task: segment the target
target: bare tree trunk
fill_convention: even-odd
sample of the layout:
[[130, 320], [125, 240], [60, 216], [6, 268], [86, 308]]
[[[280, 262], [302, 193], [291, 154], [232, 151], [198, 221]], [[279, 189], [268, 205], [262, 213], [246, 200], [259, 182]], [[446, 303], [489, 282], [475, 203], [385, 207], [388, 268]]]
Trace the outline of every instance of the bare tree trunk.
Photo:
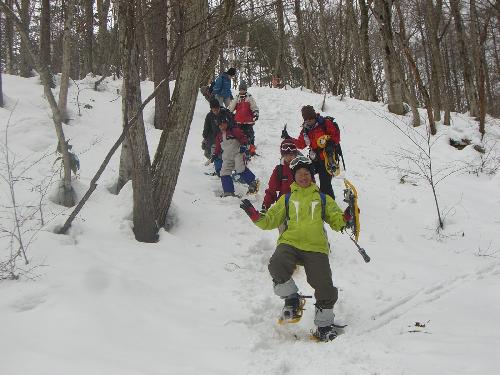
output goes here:
[[381, 36], [382, 54], [388, 94], [388, 108], [391, 113], [400, 114], [398, 115], [404, 114], [404, 109], [402, 97], [402, 84], [396, 67], [398, 57], [395, 53], [392, 28], [392, 0], [375, 0], [375, 7], [376, 17], [378, 21]]
[[94, 0], [84, 0], [84, 10], [85, 24], [84, 41], [85, 45], [84, 56], [84, 64], [82, 74], [84, 77], [88, 74], [93, 72], [93, 28], [94, 14], [93, 10]]
[[40, 50], [39, 54], [41, 62], [41, 64], [47, 66], [49, 71], [49, 84], [51, 88], [55, 87], [53, 80], [51, 68], [51, 39], [50, 37], [51, 33], [50, 4], [50, 0], [41, 0], [40, 29]]
[[67, 102], [69, 82], [71, 66], [71, 29], [73, 22], [75, 7], [74, 0], [66, 0], [66, 7], [63, 40], [63, 58], [61, 80], [58, 106], [62, 122], [68, 123], [69, 119], [67, 109]]
[[413, 77], [417, 84], [419, 90], [424, 100], [427, 112], [430, 132], [433, 136], [438, 132], [435, 125], [435, 121], [433, 116], [432, 105], [428, 92], [423, 82], [415, 60], [409, 47], [408, 43], [408, 39], [406, 33], [406, 29], [403, 17], [398, 0], [395, 3], [399, 19], [399, 27], [400, 25], [399, 35], [403, 51], [405, 55], [412, 73]]
[[486, 99], [485, 78], [485, 62], [483, 59], [483, 55], [482, 51], [484, 48], [484, 44], [486, 40], [486, 31], [489, 20], [485, 20], [485, 25], [483, 33], [480, 31], [479, 20], [475, 0], [470, 0], [470, 14], [471, 18], [470, 27], [470, 32], [472, 41], [472, 45], [476, 75], [476, 79], [478, 91], [479, 117], [479, 132], [483, 137], [485, 133]]
[[285, 63], [285, 36], [284, 15], [283, 0], [277, 0], [276, 3], [277, 25], [278, 31], [278, 47], [274, 72], [275, 75], [283, 80], [284, 75]]
[[[218, 58], [221, 70], [224, 68], [224, 62], [223, 51], [221, 46], [228, 29], [236, 8], [236, 0], [227, 0], [223, 2], [220, 12], [223, 14], [216, 15], [217, 25], [213, 31], [213, 35], [209, 35], [211, 40], [208, 56], [205, 59], [203, 64], [203, 69], [201, 73], [200, 84], [205, 86], [212, 76]], [[203, 12], [206, 13], [207, 9]]]
[[[179, 0], [177, 5], [180, 9], [179, 14], [179, 26], [181, 30], [179, 35], [182, 50], [190, 48], [189, 52], [185, 54], [179, 63], [180, 67], [170, 105], [167, 124], [162, 133], [153, 164], [154, 178], [153, 182], [154, 190], [154, 201], [157, 208], [155, 217], [160, 226], [165, 226], [167, 214], [170, 206], [177, 181], [193, 114], [200, 81], [204, 69], [210, 69], [210, 67], [204, 67], [199, 63], [203, 53], [202, 43], [207, 33], [203, 21], [207, 15], [206, 10], [206, 0]], [[231, 17], [227, 17], [225, 21], [230, 22]]]
[[[28, 50], [32, 46], [27, 46], [21, 43], [20, 50], [20, 64], [19, 68], [21, 77], [32, 77], [32, 63], [29, 51]], [[21, 0], [20, 16], [20, 20], [22, 24], [22, 31], [29, 37], [30, 12], [30, 0]]]
[[428, 34], [428, 39], [431, 58], [430, 57], [431, 76], [429, 82], [431, 97], [431, 101], [434, 113], [434, 117], [435, 121], [441, 121], [441, 112], [442, 106], [441, 101], [441, 97], [444, 93], [441, 89], [441, 80], [443, 79], [441, 59], [440, 55], [438, 38], [437, 33], [439, 20], [441, 16], [439, 7], [435, 7], [431, 0], [425, 0], [424, 20], [427, 34]]
[[[14, 32], [12, 19], [7, 15], [5, 17], [6, 21], [5, 22], [5, 41], [6, 57], [5, 55], [6, 63], [5, 61], [6, 69], [6, 74], [15, 74], [14, 67], [14, 51], [13, 53], [14, 45]], [[12, 9], [13, 0], [6, 0], [6, 4]]]
[[366, 4], [365, 0], [359, 0], [360, 12], [361, 16], [360, 35], [360, 46], [362, 54], [363, 60], [364, 72], [366, 80], [367, 89], [368, 93], [368, 100], [373, 101], [378, 101], [375, 84], [373, 76], [372, 66], [372, 62], [369, 47], [369, 38], [368, 29], [369, 23], [368, 8]]
[[319, 9], [319, 18], [320, 30], [322, 35], [320, 39], [321, 46], [321, 50], [322, 54], [327, 66], [327, 80], [329, 89], [334, 95], [334, 89], [333, 78], [335, 75], [335, 70], [333, 64], [331, 53], [332, 48], [330, 47], [327, 32], [328, 29], [325, 11], [324, 0], [317, 0]]
[[[142, 242], [157, 242], [157, 227], [154, 216], [154, 208], [152, 184], [152, 173], [142, 113], [137, 116], [135, 125], [129, 129], [126, 137], [128, 148], [122, 148], [122, 156], [127, 159], [131, 168], [130, 172], [133, 190], [133, 221], [135, 238]], [[139, 112], [141, 105], [141, 93], [138, 66], [138, 58], [137, 43], [135, 33], [135, 0], [121, 0], [119, 6], [119, 18], [120, 38], [122, 54], [123, 81], [122, 98], [123, 123], [125, 127], [135, 113]]]
[[[146, 67], [147, 73], [145, 76], [154, 80], [154, 66], [155, 60], [153, 48], [154, 42], [155, 34], [159, 34], [160, 37], [166, 37], [166, 30], [160, 29], [151, 29], [150, 25], [155, 25], [148, 22], [153, 17], [161, 17], [157, 14], [154, 14], [154, 10], [152, 7], [148, 7], [148, 2], [145, 0], [141, 0], [140, 4], [137, 5], [140, 6], [142, 14], [142, 23], [144, 46], [144, 57], [146, 61]], [[168, 5], [167, 1], [163, 0], [161, 5], [163, 9], [159, 10], [160, 14], [162, 15], [166, 13]], [[152, 0], [151, 3], [152, 3], [159, 0]], [[165, 23], [167, 22], [165, 14]], [[155, 101], [159, 99], [156, 96]]]
[[299, 45], [298, 48], [298, 52], [300, 64], [303, 72], [304, 82], [305, 87], [309, 89], [313, 89], [313, 80], [307, 52], [307, 48], [305, 38], [305, 34], [302, 16], [301, 4], [300, 0], [294, 0], [294, 10], [297, 21], [298, 33], [298, 41]]
[[53, 116], [53, 120], [58, 140], [58, 149], [62, 155], [63, 165], [63, 180], [60, 186], [60, 193], [58, 199], [58, 203], [71, 208], [75, 203], [75, 194], [71, 184], [71, 166], [69, 153], [63, 130], [61, 119], [58, 107], [49, 84], [49, 73], [48, 68], [40, 63], [40, 60], [35, 51], [32, 49], [28, 35], [25, 31], [25, 26], [20, 19], [18, 19], [12, 9], [7, 6], [4, 1], [0, 1], [0, 6], [12, 19], [16, 26], [21, 37], [21, 40], [29, 55], [29, 58], [34, 62], [44, 88], [44, 93], [50, 106]]
[[109, 47], [108, 38], [109, 40], [107, 24], [108, 26], [108, 15], [110, 7], [110, 0], [97, 0], [98, 29], [97, 41], [98, 47], [97, 59], [98, 73], [104, 77], [109, 75]]
[[[153, 57], [153, 77], [155, 88], [169, 73], [168, 59], [167, 28], [167, 8], [163, 0], [153, 0], [151, 7], [151, 15], [149, 18], [151, 21], [151, 29], [156, 31], [152, 35], [152, 41], [153, 47], [152, 51]], [[168, 84], [161, 87], [155, 99], [155, 106], [154, 125], [156, 129], [163, 129], [167, 119], [168, 109], [168, 105], [170, 98], [170, 92]]]
[[473, 79], [473, 73], [468, 54], [470, 44], [467, 42], [462, 19], [459, 0], [450, 0], [450, 5], [454, 20], [458, 41], [458, 50], [462, 64], [465, 92], [469, 106], [469, 113], [474, 117], [479, 115], [479, 109], [477, 97]]
[[[2, 78], [2, 72], [0, 68], [0, 107], [4, 107], [3, 91]], [[2, 36], [2, 30], [0, 26], [0, 64], [2, 60], [2, 52], [3, 48], [2, 43], [3, 39]], [[0, 8], [0, 19], [3, 12], [2, 12]], [[7, 149], [6, 152], [9, 152]]]

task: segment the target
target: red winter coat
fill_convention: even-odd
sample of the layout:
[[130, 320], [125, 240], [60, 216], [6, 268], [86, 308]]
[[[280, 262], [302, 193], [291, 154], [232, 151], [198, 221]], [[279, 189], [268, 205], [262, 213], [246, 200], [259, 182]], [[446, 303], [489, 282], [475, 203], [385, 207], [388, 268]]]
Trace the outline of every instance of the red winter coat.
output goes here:
[[268, 187], [265, 191], [265, 196], [263, 202], [263, 206], [267, 209], [275, 202], [277, 201], [280, 196], [286, 194], [290, 192], [290, 186], [293, 181], [293, 175], [289, 165], [285, 164], [281, 164], [282, 170], [281, 177], [278, 181], [280, 165], [277, 165], [274, 169], [272, 174], [269, 180]]
[[304, 129], [302, 129], [298, 138], [293, 140], [298, 149], [303, 149], [308, 146], [318, 154], [319, 154], [321, 159], [324, 159], [323, 155], [319, 151], [317, 144], [317, 140], [322, 136], [326, 134], [330, 135], [332, 140], [336, 144], [340, 144], [340, 133], [331, 120], [324, 118], [318, 114], [316, 118], [316, 122], [315, 127], [308, 132], [307, 135], [311, 143], [307, 144], [304, 138]]
[[252, 125], [255, 123], [254, 119], [255, 115], [259, 113], [259, 109], [253, 96], [247, 93], [245, 96], [238, 96], [234, 99], [232, 101], [228, 107], [229, 111], [235, 112], [235, 122], [239, 124], [247, 124]]

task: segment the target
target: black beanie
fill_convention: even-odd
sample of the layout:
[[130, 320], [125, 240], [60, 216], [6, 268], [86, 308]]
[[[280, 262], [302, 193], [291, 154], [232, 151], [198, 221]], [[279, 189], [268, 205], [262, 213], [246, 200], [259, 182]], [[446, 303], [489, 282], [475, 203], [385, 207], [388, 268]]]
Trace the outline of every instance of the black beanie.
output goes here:
[[313, 106], [309, 105], [305, 105], [307, 106], [303, 106], [301, 110], [303, 119], [305, 120], [314, 119], [316, 118], [316, 113]]
[[233, 66], [232, 68], [229, 68], [226, 73], [231, 76], [235, 76], [236, 74], [236, 70]]
[[218, 100], [214, 98], [213, 98], [211, 99], [210, 100], [210, 108], [220, 108], [220, 104]]

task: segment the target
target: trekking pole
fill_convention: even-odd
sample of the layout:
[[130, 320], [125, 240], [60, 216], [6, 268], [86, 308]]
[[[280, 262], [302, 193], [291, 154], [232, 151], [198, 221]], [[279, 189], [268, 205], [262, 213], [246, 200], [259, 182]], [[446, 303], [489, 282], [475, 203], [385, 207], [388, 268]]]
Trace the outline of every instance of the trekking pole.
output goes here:
[[367, 254], [365, 250], [361, 247], [359, 245], [355, 239], [349, 234], [349, 237], [353, 243], [354, 243], [358, 250], [358, 251], [361, 255], [366, 263], [370, 262], [371, 259], [370, 258]]

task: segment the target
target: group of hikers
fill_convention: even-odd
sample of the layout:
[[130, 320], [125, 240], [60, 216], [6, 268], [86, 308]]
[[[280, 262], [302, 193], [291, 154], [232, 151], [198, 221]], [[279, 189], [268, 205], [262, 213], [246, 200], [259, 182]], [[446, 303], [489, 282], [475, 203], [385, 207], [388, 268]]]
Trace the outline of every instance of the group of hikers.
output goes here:
[[[301, 319], [305, 298], [300, 294], [292, 276], [297, 264], [304, 267], [308, 282], [315, 291], [315, 331], [311, 334], [319, 341], [330, 341], [337, 336], [333, 309], [338, 297], [338, 290], [333, 284], [329, 258], [330, 247], [323, 223], [327, 223], [335, 232], [354, 226], [354, 220], [348, 208], [343, 212], [336, 203], [332, 185], [332, 178], [338, 165], [338, 153], [340, 138], [339, 128], [331, 117], [323, 117], [310, 105], [304, 105], [301, 110], [303, 122], [298, 138], [291, 137], [285, 128], [282, 132], [280, 148], [281, 160], [271, 174], [260, 211], [256, 209], [248, 199], [243, 199], [240, 205], [257, 227], [266, 230], [279, 229], [279, 235], [276, 250], [270, 259], [268, 268], [272, 278], [275, 294], [285, 300], [280, 319], [280, 323], [294, 323]], [[237, 70], [231, 68], [216, 79], [211, 89], [210, 110], [205, 119], [202, 147], [209, 162], [213, 162], [216, 175], [220, 176], [223, 192], [222, 197], [235, 196], [233, 177], [238, 176], [242, 182], [248, 184], [247, 194], [256, 194], [259, 189], [259, 181], [246, 165], [255, 152], [255, 139], [254, 126], [259, 117], [259, 109], [245, 82], [240, 82], [236, 99], [231, 95], [231, 84]], [[308, 157], [299, 151], [308, 148]], [[318, 175], [320, 187], [316, 185], [315, 174]], [[331, 165], [333, 159], [337, 165]]]

